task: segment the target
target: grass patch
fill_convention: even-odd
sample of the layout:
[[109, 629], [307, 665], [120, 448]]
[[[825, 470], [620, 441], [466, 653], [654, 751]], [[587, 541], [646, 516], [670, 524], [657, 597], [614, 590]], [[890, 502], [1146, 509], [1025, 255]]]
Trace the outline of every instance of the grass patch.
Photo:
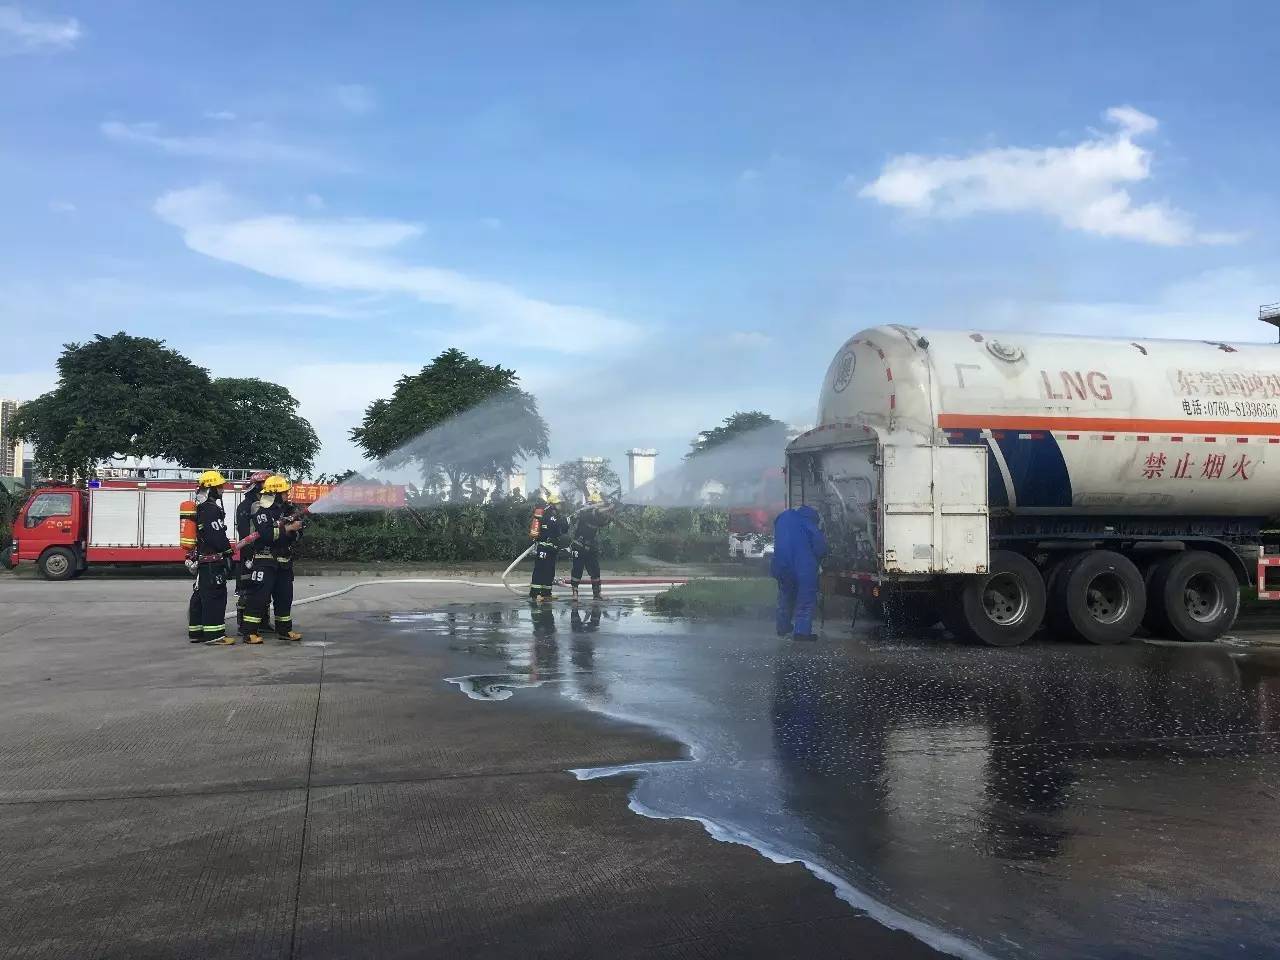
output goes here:
[[707, 579], [693, 580], [656, 596], [654, 600], [655, 609], [666, 614], [693, 617], [745, 617], [773, 619], [776, 605], [776, 585], [773, 579], [758, 578], [711, 580]]

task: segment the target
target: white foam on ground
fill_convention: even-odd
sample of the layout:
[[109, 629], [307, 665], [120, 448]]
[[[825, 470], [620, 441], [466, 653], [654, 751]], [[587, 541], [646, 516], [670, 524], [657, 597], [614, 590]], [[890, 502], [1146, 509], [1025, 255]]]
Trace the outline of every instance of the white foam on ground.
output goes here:
[[[779, 864], [799, 863], [818, 879], [830, 885], [838, 898], [888, 928], [904, 932], [937, 950], [965, 960], [994, 960], [976, 944], [898, 911], [860, 890], [825, 866], [800, 854], [784, 850], [768, 843], [741, 829], [700, 816], [664, 813], [640, 803], [633, 788], [628, 807], [638, 815], [657, 820], [685, 820], [699, 823], [714, 840], [749, 847], [772, 862]], [[665, 764], [692, 762], [680, 760], [631, 764], [599, 768], [581, 768], [568, 771], [581, 781], [592, 780], [621, 775], [646, 775]]]

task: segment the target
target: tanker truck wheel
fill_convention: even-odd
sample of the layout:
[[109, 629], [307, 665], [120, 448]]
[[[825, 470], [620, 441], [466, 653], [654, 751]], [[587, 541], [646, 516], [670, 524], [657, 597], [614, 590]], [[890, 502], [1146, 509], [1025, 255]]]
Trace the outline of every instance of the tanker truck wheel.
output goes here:
[[1030, 638], [1039, 626], [1044, 616], [1046, 597], [1044, 579], [1035, 564], [1023, 555], [1010, 551], [999, 550], [991, 552], [989, 573], [967, 577], [964, 584], [952, 599], [947, 624], [961, 638], [989, 646], [1004, 647], [1020, 645]]
[[1168, 638], [1190, 642], [1205, 642], [1215, 640], [1232, 627], [1238, 614], [1240, 602], [1239, 585], [1233, 572], [1225, 560], [1207, 551], [1190, 550], [1172, 555], [1158, 564], [1151, 578], [1149, 602], [1159, 606], [1160, 631]]
[[1130, 638], [1142, 621], [1146, 608], [1146, 590], [1142, 574], [1131, 560], [1117, 552], [1106, 550], [1090, 550], [1072, 557], [1060, 568], [1054, 581], [1050, 604], [1051, 620], [1055, 627], [1082, 641], [1102, 645], [1121, 643]]

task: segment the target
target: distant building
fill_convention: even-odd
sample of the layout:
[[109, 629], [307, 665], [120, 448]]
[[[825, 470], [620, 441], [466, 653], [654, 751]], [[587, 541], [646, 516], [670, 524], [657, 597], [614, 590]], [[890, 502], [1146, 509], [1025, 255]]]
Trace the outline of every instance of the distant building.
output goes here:
[[24, 443], [11, 435], [10, 424], [17, 412], [20, 405], [17, 400], [0, 399], [0, 476], [23, 477], [24, 453]]
[[559, 495], [560, 489], [555, 467], [548, 464], [542, 464], [538, 466], [539, 476], [539, 486], [548, 493]]
[[651, 483], [655, 479], [657, 450], [649, 448], [634, 448], [627, 451], [628, 465], [628, 493], [635, 493], [637, 489]]

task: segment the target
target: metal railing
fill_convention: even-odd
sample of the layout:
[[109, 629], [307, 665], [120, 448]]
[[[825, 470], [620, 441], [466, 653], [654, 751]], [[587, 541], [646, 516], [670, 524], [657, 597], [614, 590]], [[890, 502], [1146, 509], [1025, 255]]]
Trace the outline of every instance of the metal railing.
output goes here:
[[1259, 311], [1259, 319], [1266, 322], [1273, 323], [1280, 323], [1280, 302], [1260, 306]]
[[[190, 481], [194, 484], [205, 470], [210, 468], [170, 468], [113, 466], [100, 468], [93, 476], [99, 479], [118, 479]], [[257, 470], [251, 469], [225, 469], [220, 472], [228, 481], [237, 482], [245, 481]]]

